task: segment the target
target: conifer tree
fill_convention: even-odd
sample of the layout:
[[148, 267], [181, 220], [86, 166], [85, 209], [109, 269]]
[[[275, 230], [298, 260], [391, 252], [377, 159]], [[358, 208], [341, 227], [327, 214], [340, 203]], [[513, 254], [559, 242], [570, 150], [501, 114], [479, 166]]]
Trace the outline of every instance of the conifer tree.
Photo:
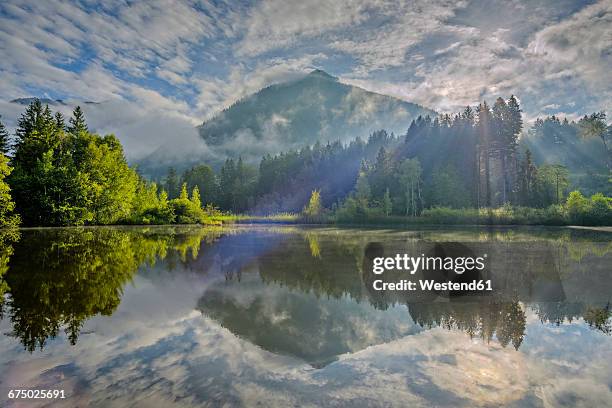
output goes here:
[[76, 106], [73, 112], [72, 119], [70, 117], [68, 129], [67, 127], [68, 132], [74, 135], [77, 135], [83, 132], [88, 132], [88, 128], [85, 120], [84, 115], [80, 106]]
[[2, 122], [1, 119], [1, 114], [0, 117], [0, 153], [6, 156], [9, 153], [10, 149], [10, 139], [9, 134], [5, 126]]
[[181, 187], [181, 191], [179, 197], [180, 200], [189, 200], [188, 195], [187, 188], [187, 184], [185, 183], [183, 183]]
[[170, 167], [167, 174], [165, 181], [165, 189], [170, 199], [176, 198], [178, 195], [178, 188], [179, 184], [177, 175], [176, 170], [172, 167]]
[[56, 112], [55, 117], [56, 127], [59, 129], [64, 130], [66, 129], [64, 117], [61, 112]]
[[313, 190], [310, 197], [308, 205], [304, 208], [304, 212], [306, 216], [311, 217], [316, 217], [320, 215], [321, 211], [321, 201], [320, 192], [317, 190]]
[[[191, 202], [194, 206], [195, 207], [199, 209], [202, 207], [200, 194], [198, 186], [196, 184], [193, 189], [191, 194], [191, 198], [190, 200]], [[186, 183], [182, 184], [186, 186]]]
[[485, 179], [485, 206], [490, 207], [492, 203], [491, 200], [491, 188], [490, 165], [491, 143], [491, 135], [492, 127], [491, 112], [486, 102], [486, 101], [479, 105], [477, 110], [478, 126], [479, 153], [478, 158], [479, 163], [484, 161]]

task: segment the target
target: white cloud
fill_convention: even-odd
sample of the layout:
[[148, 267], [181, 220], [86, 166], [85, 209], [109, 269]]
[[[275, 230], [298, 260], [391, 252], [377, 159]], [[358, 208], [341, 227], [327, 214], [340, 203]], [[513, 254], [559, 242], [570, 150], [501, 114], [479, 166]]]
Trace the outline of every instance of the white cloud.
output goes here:
[[280, 58], [264, 61], [249, 69], [241, 65], [233, 67], [226, 78], [202, 77], [193, 80], [199, 90], [199, 94], [197, 98], [197, 110], [203, 114], [203, 119], [217, 113], [220, 109], [225, 108], [244, 97], [272, 84], [292, 80], [300, 77], [312, 69], [314, 64], [326, 58], [324, 54], [317, 54], [311, 55], [307, 54], [297, 58], [280, 59]]
[[281, 47], [287, 47], [299, 39], [310, 38], [334, 30], [360, 23], [366, 18], [364, 13], [368, 7], [368, 2], [362, 1], [343, 2], [339, 1], [315, 0], [302, 1], [298, 0], [289, 1], [283, 0], [264, 0], [247, 12], [243, 22], [246, 27], [242, 39], [237, 45], [237, 55], [255, 55]]
[[[71, 4], [56, 0], [42, 2], [9, 0], [0, 5], [0, 97], [4, 101], [24, 96], [61, 95], [56, 98], [134, 103], [133, 111], [148, 112], [138, 115], [196, 124], [243, 97], [273, 83], [290, 80], [316, 66], [327, 68], [346, 82], [448, 112], [479, 101], [515, 93], [523, 98], [526, 117], [533, 117], [554, 106], [574, 116], [597, 110], [611, 110], [612, 3], [608, 0], [585, 6], [549, 3], [530, 5], [507, 2], [482, 8], [469, 1], [455, 2], [449, 0], [423, 1], [296, 1], [265, 0], [249, 6], [230, 2], [174, 1], [164, 0], [136, 3], [105, 1], [92, 8], [90, 2]], [[164, 138], [142, 133], [141, 138], [145, 145]], [[121, 122], [123, 116], [105, 118], [110, 122]], [[119, 137], [125, 130], [115, 127]], [[11, 112], [0, 112], [9, 118]]]

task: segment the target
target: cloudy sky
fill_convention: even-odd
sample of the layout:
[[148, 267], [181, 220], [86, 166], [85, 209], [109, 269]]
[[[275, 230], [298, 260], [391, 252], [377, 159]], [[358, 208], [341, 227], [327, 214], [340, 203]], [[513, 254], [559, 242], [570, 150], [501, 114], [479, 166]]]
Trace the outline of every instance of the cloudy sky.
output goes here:
[[257, 2], [217, 1], [165, 1], [130, 2], [122, 0], [65, 2], [58, 0], [8, 0], [0, 3], [0, 113], [10, 121], [15, 109], [5, 102], [23, 96], [43, 96], [55, 99], [107, 102], [105, 110], [92, 119], [98, 127], [130, 134], [150, 133], [152, 142], [163, 134], [153, 129], [190, 128], [237, 99], [269, 84], [294, 78], [314, 68], [321, 68], [346, 82], [447, 112], [500, 95], [518, 94], [528, 119], [543, 114], [563, 114], [572, 117], [596, 110], [610, 110], [612, 103], [612, 0], [586, 2], [573, 0], [503, 1], [383, 1], [265, 0]]

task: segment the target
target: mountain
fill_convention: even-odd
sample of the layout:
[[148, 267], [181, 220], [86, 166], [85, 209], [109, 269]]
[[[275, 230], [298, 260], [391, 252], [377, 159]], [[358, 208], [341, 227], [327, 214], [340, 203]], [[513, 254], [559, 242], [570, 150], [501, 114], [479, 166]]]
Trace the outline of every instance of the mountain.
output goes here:
[[63, 100], [57, 99], [59, 100], [54, 100], [47, 98], [25, 97], [23, 98], [19, 98], [11, 100], [10, 102], [13, 103], [26, 106], [30, 105], [33, 102], [37, 99], [41, 100], [40, 101], [43, 105], [58, 106], [66, 106], [66, 104]]
[[434, 111], [388, 96], [375, 93], [353, 86], [341, 83], [334, 77], [321, 70], [316, 70], [303, 78], [290, 82], [272, 85], [237, 102], [200, 126], [199, 133], [209, 146], [220, 147], [222, 152], [229, 155], [235, 153], [236, 143], [250, 141], [260, 147], [255, 149], [260, 154], [279, 149], [298, 148], [319, 141], [323, 143], [337, 140], [346, 141], [360, 136], [366, 139], [369, 133], [382, 128], [397, 132], [405, 132], [411, 121], [419, 115], [437, 115]]
[[206, 161], [214, 166], [218, 165], [227, 157], [242, 157], [247, 161], [257, 164], [261, 156], [299, 148], [319, 142], [347, 141], [359, 136], [365, 139], [374, 131], [384, 128], [390, 132], [405, 133], [411, 121], [420, 115], [436, 116], [436, 112], [416, 104], [339, 82], [336, 78], [318, 69], [301, 78], [288, 82], [271, 85], [238, 101], [198, 127], [197, 132], [206, 145], [206, 157], [198, 157], [191, 149], [174, 155], [175, 147], [170, 143], [160, 148], [138, 164], [144, 174], [157, 174], [156, 167], [164, 166], [164, 172], [170, 164], [180, 169], [199, 161]]

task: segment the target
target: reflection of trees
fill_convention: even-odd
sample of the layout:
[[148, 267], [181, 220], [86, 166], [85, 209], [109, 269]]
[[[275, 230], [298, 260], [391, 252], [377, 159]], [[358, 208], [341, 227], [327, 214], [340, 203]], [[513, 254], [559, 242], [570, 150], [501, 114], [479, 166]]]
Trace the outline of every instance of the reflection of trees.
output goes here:
[[310, 250], [312, 258], [321, 258], [320, 246], [316, 235], [308, 232], [305, 235], [307, 240], [308, 240]]
[[153, 264], [157, 259], [162, 259], [174, 252], [184, 254], [190, 248], [193, 255], [197, 253], [203, 233], [180, 234], [175, 231], [168, 231], [127, 228], [82, 228], [70, 229], [35, 230], [24, 232], [21, 240], [14, 245], [14, 251], [6, 277], [8, 288], [7, 312], [13, 325], [13, 335], [20, 339], [26, 349], [33, 351], [38, 347], [42, 349], [47, 339], [56, 336], [63, 327], [71, 344], [75, 344], [83, 323], [90, 317], [98, 314], [110, 315], [119, 305], [124, 285], [131, 280], [133, 275], [143, 263]]
[[9, 260], [14, 251], [13, 244], [18, 240], [20, 235], [18, 229], [14, 228], [0, 229], [0, 319], [2, 319], [4, 314], [4, 295], [8, 292], [9, 288], [5, 278], [6, 272], [7, 274]]
[[454, 302], [418, 303], [408, 305], [410, 314], [414, 321], [423, 327], [440, 327], [448, 329], [456, 329], [466, 332], [471, 338], [478, 337], [488, 342], [492, 340], [495, 335], [500, 344], [505, 347], [511, 342], [515, 349], [519, 348], [523, 340], [526, 324], [526, 316], [521, 306], [517, 301], [511, 302], [500, 302], [483, 299], [479, 302]]
[[578, 302], [573, 303], [565, 302], [541, 302], [530, 304], [530, 308], [536, 313], [542, 323], [551, 323], [558, 326], [565, 322], [571, 322], [583, 317], [585, 322], [593, 329], [598, 330], [606, 334], [612, 334], [612, 324], [610, 321], [612, 314], [609, 301], [604, 307], [599, 307]]
[[609, 321], [612, 316], [612, 312], [610, 309], [610, 302], [606, 306], [602, 308], [588, 307], [584, 314], [584, 320], [588, 323], [590, 327], [609, 335], [612, 334], [612, 323]]
[[264, 282], [274, 282], [290, 289], [313, 293], [317, 296], [340, 298], [346, 295], [358, 300], [362, 297], [362, 285], [355, 267], [355, 258], [342, 247], [329, 242], [325, 245], [317, 244], [319, 252], [317, 257], [312, 255], [312, 242], [309, 238], [308, 245], [296, 245], [296, 241], [286, 240], [279, 242], [275, 248], [258, 259], [260, 275]]
[[[361, 234], [311, 230], [304, 234], [309, 245], [299, 245], [288, 239], [259, 260], [259, 274], [264, 282], [273, 282], [292, 289], [333, 298], [349, 297], [359, 302], [366, 301], [377, 309], [385, 310], [393, 305], [406, 304], [413, 319], [423, 327], [442, 327], [461, 330], [472, 336], [480, 337], [487, 341], [495, 338], [504, 346], [511, 344], [517, 349], [522, 343], [526, 326], [524, 304], [529, 305], [535, 301], [533, 308], [543, 322], [548, 321], [556, 322], [583, 316], [592, 327], [605, 331], [606, 321], [602, 312], [591, 311], [592, 318], [588, 319], [587, 307], [576, 308], [576, 301], [568, 302], [562, 281], [594, 265], [602, 265], [598, 257], [608, 256], [611, 247], [609, 242], [597, 242], [602, 236], [588, 231], [557, 230], [538, 231], [489, 231], [446, 233], [418, 233], [409, 239], [393, 241], [393, 234], [372, 236]], [[428, 248], [444, 242], [444, 238], [463, 239], [474, 254], [488, 254], [491, 260], [492, 275], [494, 286], [499, 289], [494, 296], [467, 296], [440, 302], [434, 300], [440, 296], [429, 292], [387, 291], [373, 291], [372, 286], [374, 279], [396, 282], [407, 277], [404, 272], [389, 271], [381, 275], [372, 275], [371, 258], [403, 252], [413, 254], [426, 253]], [[316, 242], [316, 255], [312, 251], [312, 241]], [[586, 287], [590, 287], [588, 282], [581, 282]]]

